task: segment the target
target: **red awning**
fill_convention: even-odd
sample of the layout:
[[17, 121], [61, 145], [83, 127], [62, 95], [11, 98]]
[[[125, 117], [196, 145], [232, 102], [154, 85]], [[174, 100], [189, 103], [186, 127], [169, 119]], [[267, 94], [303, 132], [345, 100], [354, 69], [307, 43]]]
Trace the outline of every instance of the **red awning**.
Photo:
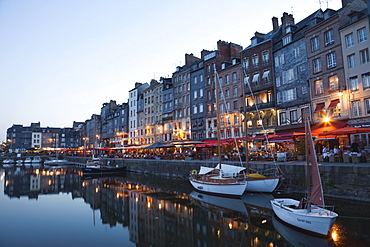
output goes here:
[[319, 103], [318, 105], [317, 103], [314, 113], [315, 113], [319, 112], [323, 110], [325, 106], [325, 103]]
[[332, 122], [328, 123], [318, 123], [312, 126], [311, 125], [312, 134], [318, 135], [326, 132], [331, 131], [338, 129], [340, 129], [347, 125], [347, 122]]
[[331, 101], [331, 102], [327, 109], [329, 110], [335, 108], [339, 103], [340, 102], [338, 98], [337, 100], [335, 100]]

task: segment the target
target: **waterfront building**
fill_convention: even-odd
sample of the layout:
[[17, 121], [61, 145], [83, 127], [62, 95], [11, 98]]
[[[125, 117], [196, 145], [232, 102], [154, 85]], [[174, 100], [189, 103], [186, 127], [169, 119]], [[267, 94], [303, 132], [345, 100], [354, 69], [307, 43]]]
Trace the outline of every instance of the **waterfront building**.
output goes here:
[[[141, 108], [140, 111], [139, 110], [139, 103], [138, 105], [139, 99], [144, 99], [143, 98], [143, 91], [149, 87], [149, 83], [141, 83], [137, 82], [136, 84], [135, 82], [135, 87], [129, 91], [129, 97], [128, 102], [129, 106], [128, 129], [129, 133], [128, 140], [128, 145], [137, 145], [139, 144], [139, 140], [138, 135], [139, 134], [138, 129], [139, 125], [138, 112], [143, 112]], [[140, 102], [144, 102], [142, 100]]]
[[163, 142], [168, 142], [173, 141], [173, 85], [172, 78], [162, 78], [160, 79], [162, 86], [163, 84], [162, 94], [163, 92], [162, 100], [163, 98], [162, 107], [163, 107], [162, 112], [163, 116], [162, 121], [163, 124], [162, 129], [163, 133], [162, 134], [162, 138]]
[[347, 120], [349, 115], [348, 109], [349, 105], [346, 99], [348, 96], [344, 75], [343, 60], [339, 30], [341, 24], [343, 9], [336, 11], [327, 8], [324, 12], [320, 10], [309, 24], [310, 28], [305, 32], [308, 57], [308, 62], [310, 66], [310, 78], [309, 78], [311, 97], [311, 112], [313, 122], [318, 123], [322, 122], [324, 118], [329, 118], [334, 123], [340, 123], [341, 120]]
[[190, 80], [191, 66], [200, 59], [191, 54], [185, 54], [185, 65], [181, 66], [178, 66], [172, 76], [173, 88], [173, 140], [191, 140], [191, 121], [190, 117], [191, 115], [190, 84]]
[[205, 137], [206, 126], [205, 125], [205, 117], [206, 115], [204, 91], [205, 90], [204, 71], [204, 64], [203, 60], [198, 60], [193, 63], [191, 67], [190, 80], [190, 106], [191, 118], [190, 116], [191, 122], [191, 140], [203, 140]]
[[307, 28], [309, 23], [319, 15], [321, 16], [321, 10], [320, 9], [296, 24], [292, 15], [287, 13], [283, 13], [279, 30], [275, 35], [273, 39], [274, 67], [275, 83], [277, 124], [276, 133], [279, 134], [279, 131], [286, 130], [290, 132], [296, 128], [304, 126], [304, 115], [310, 113], [310, 94], [308, 82], [309, 74], [308, 61], [306, 49], [306, 41], [304, 33]]
[[[342, 19], [343, 24], [340, 28], [340, 35], [342, 43], [342, 49], [346, 86], [349, 92], [345, 99], [349, 104], [349, 116], [348, 125], [350, 126], [363, 127], [370, 127], [370, 57], [369, 52], [370, 46], [369, 33], [370, 35], [369, 24], [369, 10], [370, 6], [366, 6], [365, 1], [356, 0], [354, 1], [349, 1], [346, 10], [343, 14]], [[370, 138], [369, 134], [356, 135], [352, 135], [352, 142], [360, 143], [365, 146], [370, 144]]]
[[[201, 53], [201, 58], [204, 63], [204, 91], [203, 89], [206, 108], [205, 120], [197, 119], [193, 118], [198, 122], [192, 122], [192, 127], [196, 124], [203, 129], [197, 133], [196, 137], [193, 132], [192, 139], [196, 140], [200, 140], [209, 139], [209, 135], [214, 136], [218, 132], [214, 133], [217, 129], [217, 109], [221, 109], [225, 105], [220, 103], [217, 107], [216, 102], [216, 87], [215, 83], [216, 71], [219, 71], [221, 68], [221, 64], [225, 62], [231, 62], [235, 58], [240, 58], [240, 51], [244, 48], [237, 44], [232, 43], [219, 40], [217, 43], [217, 49], [212, 51], [204, 50]], [[230, 80], [230, 75], [228, 75], [228, 80]], [[198, 125], [203, 124], [202, 127]]]
[[[108, 103], [104, 103], [101, 109], [101, 136], [104, 148], [105, 147], [109, 147], [110, 146], [111, 138], [113, 142], [113, 139], [116, 134], [114, 126], [114, 120], [113, 122], [114, 113], [116, 110], [118, 106], [115, 100], [110, 100], [110, 102]], [[86, 136], [85, 142], [86, 144], [88, 140]]]
[[[234, 58], [230, 61], [226, 61], [221, 64], [221, 68], [218, 72], [218, 77], [219, 83], [221, 87], [221, 91], [219, 95], [220, 115], [220, 123], [221, 139], [237, 138], [241, 137], [241, 122], [240, 108], [243, 104], [243, 100], [244, 98], [242, 94], [243, 90], [242, 78], [242, 72], [241, 68], [240, 57]], [[207, 124], [208, 131], [207, 132], [207, 138], [216, 138], [215, 131], [211, 132], [212, 123], [210, 120]]]
[[143, 130], [139, 129], [140, 135], [139, 134], [140, 140], [140, 144], [151, 144], [159, 142], [163, 142], [162, 135], [163, 131], [162, 127], [162, 106], [163, 86], [161, 81], [159, 82], [153, 79], [152, 79], [148, 88], [143, 91], [144, 103], [144, 123]]
[[100, 144], [101, 136], [101, 116], [96, 114], [93, 114], [90, 119], [86, 120], [85, 123], [85, 127], [86, 135], [83, 137], [86, 138], [86, 147], [92, 148], [96, 148], [100, 147], [101, 143]]
[[[275, 132], [276, 119], [275, 104], [275, 91], [273, 79], [274, 78], [272, 46], [272, 37], [277, 32], [279, 27], [277, 18], [273, 18], [273, 30], [265, 34], [256, 31], [254, 35], [251, 39], [251, 44], [240, 52], [242, 66], [241, 71], [243, 79], [245, 97], [241, 109], [245, 115], [244, 119], [247, 123], [247, 128], [244, 133], [248, 132], [248, 136], [264, 138], [262, 137], [266, 134], [271, 134]], [[249, 146], [249, 148], [255, 149], [256, 147]]]

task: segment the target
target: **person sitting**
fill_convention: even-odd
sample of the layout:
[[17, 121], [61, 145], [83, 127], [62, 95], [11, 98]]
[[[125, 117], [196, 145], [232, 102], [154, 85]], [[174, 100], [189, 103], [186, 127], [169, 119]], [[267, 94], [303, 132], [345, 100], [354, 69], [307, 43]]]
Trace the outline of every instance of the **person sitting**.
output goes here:
[[340, 152], [340, 151], [337, 145], [335, 145], [333, 151], [334, 155], [338, 155]]

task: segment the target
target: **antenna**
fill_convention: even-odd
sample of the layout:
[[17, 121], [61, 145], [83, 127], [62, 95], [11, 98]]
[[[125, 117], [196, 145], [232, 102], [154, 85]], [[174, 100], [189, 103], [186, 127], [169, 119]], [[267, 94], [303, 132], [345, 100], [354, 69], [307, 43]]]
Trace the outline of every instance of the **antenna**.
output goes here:
[[293, 16], [293, 6], [291, 6], [291, 13]]

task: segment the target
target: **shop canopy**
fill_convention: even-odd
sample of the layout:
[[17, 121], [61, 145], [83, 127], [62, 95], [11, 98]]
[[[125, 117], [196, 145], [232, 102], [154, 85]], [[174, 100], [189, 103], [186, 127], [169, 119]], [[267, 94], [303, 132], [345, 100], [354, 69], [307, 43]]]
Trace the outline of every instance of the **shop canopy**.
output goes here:
[[370, 133], [370, 128], [352, 127], [345, 127], [331, 131], [325, 132], [319, 134], [320, 136], [335, 135], [345, 135], [361, 133]]

